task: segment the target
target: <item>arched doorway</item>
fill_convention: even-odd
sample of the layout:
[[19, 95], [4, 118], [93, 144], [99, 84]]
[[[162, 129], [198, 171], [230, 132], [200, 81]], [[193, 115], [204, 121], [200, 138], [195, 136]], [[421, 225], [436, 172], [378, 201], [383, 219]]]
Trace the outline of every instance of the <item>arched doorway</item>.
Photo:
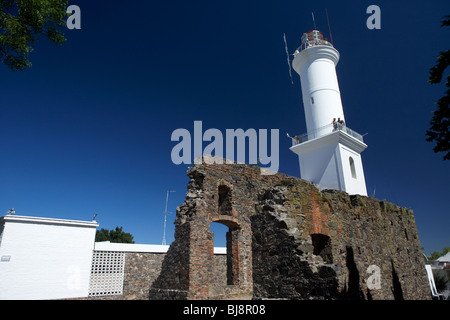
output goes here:
[[[227, 218], [222, 216], [222, 217], [212, 220], [211, 225], [210, 232], [214, 232], [214, 246], [217, 247], [216, 243], [225, 244], [226, 250], [226, 285], [239, 285], [240, 281], [239, 276], [239, 263], [240, 259], [239, 254], [239, 235], [240, 229], [238, 224], [235, 219], [231, 217]], [[222, 237], [225, 236], [225, 239]]]

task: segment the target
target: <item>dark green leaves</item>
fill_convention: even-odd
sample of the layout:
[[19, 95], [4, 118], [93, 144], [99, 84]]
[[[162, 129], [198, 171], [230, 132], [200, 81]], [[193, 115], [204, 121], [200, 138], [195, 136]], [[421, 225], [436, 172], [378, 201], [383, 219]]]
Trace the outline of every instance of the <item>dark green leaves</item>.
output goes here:
[[115, 230], [108, 230], [103, 228], [101, 229], [96, 231], [96, 235], [95, 240], [96, 242], [105, 241], [109, 241], [115, 243], [134, 243], [133, 239], [134, 237], [129, 233], [123, 232], [122, 227], [116, 227]]
[[32, 66], [29, 60], [29, 55], [33, 50], [34, 43], [43, 35], [56, 44], [62, 44], [65, 40], [62, 30], [65, 26], [67, 16], [66, 9], [68, 0], [0, 0], [0, 61], [5, 64], [13, 71], [22, 71]]
[[[447, 78], [446, 85], [448, 89], [445, 96], [438, 100], [437, 105], [437, 109], [433, 112], [433, 116], [430, 125], [430, 129], [426, 132], [427, 138], [426, 140], [432, 142], [434, 141], [436, 144], [432, 151], [437, 152], [444, 152], [445, 154], [443, 158], [445, 160], [450, 160], [450, 74]], [[450, 49], [444, 52], [441, 52], [436, 64], [433, 68], [430, 69], [430, 74], [429, 83], [433, 84], [440, 83], [444, 72], [449, 65], [450, 67]], [[450, 16], [445, 16], [441, 26], [450, 26]]]

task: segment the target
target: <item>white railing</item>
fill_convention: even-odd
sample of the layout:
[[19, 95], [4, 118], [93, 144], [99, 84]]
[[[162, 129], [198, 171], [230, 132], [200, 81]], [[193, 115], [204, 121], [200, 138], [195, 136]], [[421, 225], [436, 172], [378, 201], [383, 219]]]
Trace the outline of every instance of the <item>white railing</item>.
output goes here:
[[363, 142], [363, 135], [360, 134], [349, 128], [344, 125], [339, 124], [331, 124], [321, 127], [317, 129], [301, 135], [292, 137], [293, 146], [319, 137], [321, 137], [330, 134], [336, 131], [341, 131], [346, 133], [360, 141]]
[[315, 39], [315, 40], [303, 43], [300, 47], [297, 48], [298, 53], [310, 47], [322, 45], [324, 46], [328, 46], [333, 47], [333, 45], [329, 42], [326, 40], [319, 39]]

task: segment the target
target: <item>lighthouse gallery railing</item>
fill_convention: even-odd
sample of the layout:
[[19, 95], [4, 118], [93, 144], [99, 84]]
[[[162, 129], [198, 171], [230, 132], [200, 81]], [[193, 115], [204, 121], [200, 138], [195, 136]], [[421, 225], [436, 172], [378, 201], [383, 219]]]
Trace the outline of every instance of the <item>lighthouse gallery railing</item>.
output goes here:
[[330, 124], [325, 126], [324, 126], [312, 131], [305, 133], [301, 135], [292, 137], [292, 141], [293, 145], [296, 145], [313, 139], [327, 135], [336, 131], [341, 131], [346, 133], [364, 143], [362, 135], [349, 128], [344, 125], [338, 124]]

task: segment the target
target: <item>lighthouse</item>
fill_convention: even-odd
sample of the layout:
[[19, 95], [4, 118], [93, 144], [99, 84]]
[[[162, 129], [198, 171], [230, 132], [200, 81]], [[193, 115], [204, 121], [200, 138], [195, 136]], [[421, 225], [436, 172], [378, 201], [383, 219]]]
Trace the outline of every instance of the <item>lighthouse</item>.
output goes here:
[[361, 154], [367, 147], [363, 140], [363, 136], [347, 127], [341, 99], [336, 70], [340, 55], [330, 42], [324, 39], [322, 33], [316, 29], [303, 34], [301, 41], [301, 45], [295, 52], [292, 67], [300, 76], [307, 133], [292, 138], [293, 144], [290, 150], [298, 155], [299, 161], [301, 178], [309, 181], [316, 185], [320, 190], [329, 189], [344, 191], [350, 194], [357, 194], [367, 196], [366, 186], [362, 162]]

